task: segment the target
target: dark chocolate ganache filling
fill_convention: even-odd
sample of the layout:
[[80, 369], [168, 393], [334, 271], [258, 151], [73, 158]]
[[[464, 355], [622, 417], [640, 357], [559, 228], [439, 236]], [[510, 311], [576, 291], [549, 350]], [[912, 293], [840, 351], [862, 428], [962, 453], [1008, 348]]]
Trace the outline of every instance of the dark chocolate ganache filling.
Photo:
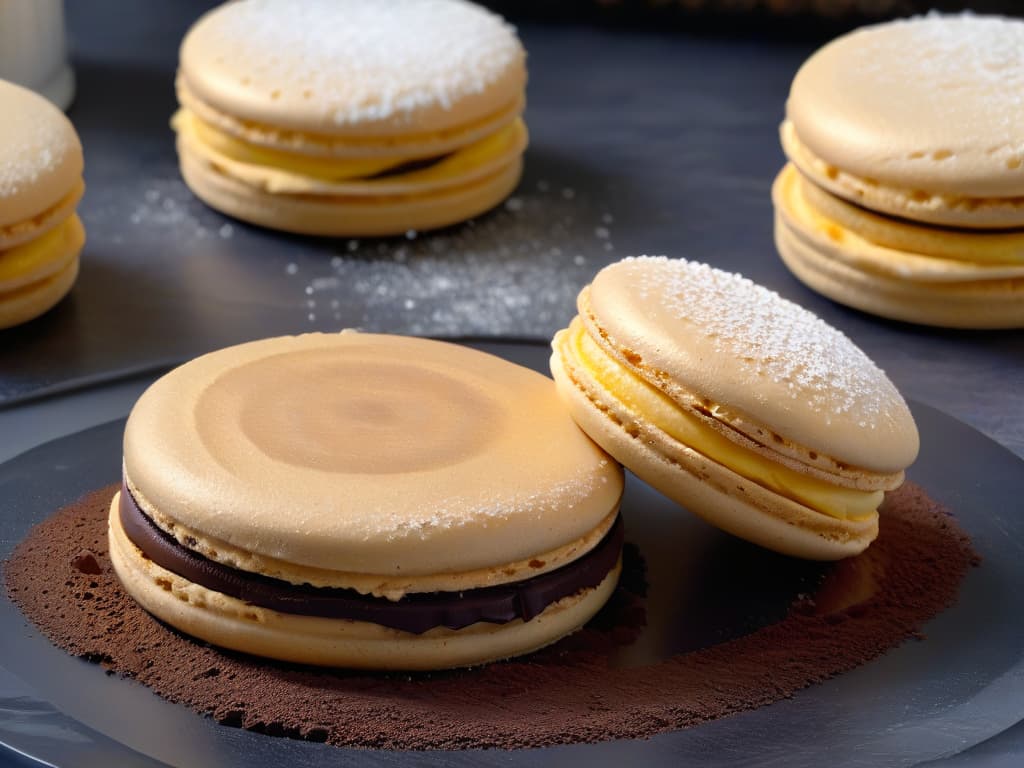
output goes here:
[[439, 626], [457, 630], [481, 621], [502, 624], [518, 619], [528, 621], [558, 600], [597, 586], [615, 566], [621, 553], [624, 536], [621, 515], [600, 542], [583, 556], [555, 570], [514, 583], [452, 592], [414, 593], [395, 601], [362, 594], [348, 588], [326, 588], [295, 584], [233, 568], [209, 559], [182, 546], [141, 511], [126, 486], [122, 486], [119, 510], [121, 524], [128, 538], [154, 563], [197, 584], [255, 605], [285, 613], [369, 622], [417, 634]]

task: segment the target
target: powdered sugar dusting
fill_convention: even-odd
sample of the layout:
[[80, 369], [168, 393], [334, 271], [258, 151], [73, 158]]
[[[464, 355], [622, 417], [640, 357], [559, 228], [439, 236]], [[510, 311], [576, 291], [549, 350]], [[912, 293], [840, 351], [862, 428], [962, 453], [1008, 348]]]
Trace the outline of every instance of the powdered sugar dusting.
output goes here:
[[[677, 259], [644, 256], [628, 258], [608, 269], [625, 272], [629, 291], [639, 306], [651, 306], [664, 313], [663, 322], [673, 324], [681, 337], [695, 338], [701, 350], [728, 360], [734, 379], [756, 385], [760, 382], [775, 384], [764, 392], [776, 399], [783, 392], [795, 405], [822, 416], [827, 425], [837, 416], [869, 431], [907, 411], [902, 398], [886, 375], [846, 336], [809, 311], [738, 274], [725, 272], [701, 263]], [[713, 369], [714, 359], [698, 361]]]
[[1008, 97], [1020, 101], [1024, 78], [1024, 57], [1020, 54], [1024, 46], [1024, 23], [1000, 17], [978, 16], [968, 13], [957, 15], [945, 15], [933, 12], [927, 15], [895, 23], [897, 28], [905, 29], [910, 35], [916, 54], [909, 63], [927, 72], [940, 75], [944, 84], [973, 86], [987, 82], [1006, 89]]
[[[60, 169], [69, 153], [79, 150], [77, 137], [66, 116], [43, 98], [0, 80], [0, 200], [12, 198]], [[65, 189], [57, 191], [62, 195], [69, 191]]]
[[[615, 247], [614, 216], [600, 196], [582, 189], [573, 201], [564, 199], [559, 188], [541, 180], [532, 185], [524, 184], [504, 205], [486, 215], [446, 230], [421, 234], [413, 241], [404, 236], [383, 240], [370, 239], [338, 241], [335, 256], [321, 262], [281, 265], [299, 311], [313, 314], [310, 325], [333, 330], [348, 325], [371, 331], [448, 337], [469, 335], [522, 336], [527, 329], [531, 335], [550, 337], [570, 317], [577, 292], [591, 278], [607, 246]], [[600, 238], [594, 230], [604, 227]]]
[[934, 14], [862, 28], [825, 46], [809, 59], [796, 76], [786, 110], [803, 144], [819, 157], [850, 174], [870, 178], [884, 186], [961, 198], [1014, 198], [1024, 195], [1024, 136], [1020, 130], [1024, 96], [1024, 21], [993, 16]]
[[[868, 28], [854, 35], [851, 42], [862, 47], [856, 54], [856, 65], [862, 74], [882, 82], [896, 78], [909, 90], [921, 92], [923, 82], [938, 102], [952, 102], [951, 108], [955, 109], [957, 100], [967, 99], [979, 108], [985, 120], [993, 120], [1006, 130], [1008, 137], [1019, 136], [1017, 119], [1024, 103], [1024, 22], [972, 14], [948, 15], [933, 13], [925, 16], [894, 22], [886, 28]], [[940, 148], [920, 159], [939, 162], [949, 159], [956, 148]], [[899, 70], [893, 72], [893, 50], [905, 50], [914, 54], [901, 56]]]
[[172, 231], [175, 237], [187, 242], [211, 238], [215, 232], [225, 239], [232, 238], [235, 228], [229, 223], [222, 224], [217, 228], [201, 219], [205, 211], [197, 202], [195, 198], [179, 179], [152, 179], [128, 217], [131, 224], [147, 231], [161, 230]]
[[498, 16], [463, 0], [248, 0], [224, 5], [200, 21], [190, 34], [185, 46], [191, 69], [212, 80], [231, 79], [275, 101], [301, 101], [337, 125], [394, 119], [426, 107], [449, 109], [465, 97], [480, 93], [522, 64], [525, 55], [513, 29]]
[[414, 519], [390, 517], [383, 511], [375, 522], [381, 531], [387, 532], [387, 539], [393, 541], [415, 538], [426, 539], [448, 530], [470, 528], [484, 528], [510, 520], [527, 521], [543, 527], [554, 516], [571, 514], [576, 507], [588, 504], [595, 495], [605, 492], [612, 476], [607, 470], [608, 462], [602, 460], [596, 465], [583, 465], [576, 467], [574, 473], [557, 482], [531, 488], [527, 483], [515, 493], [505, 489], [500, 495], [482, 494], [477, 496], [449, 495], [440, 503], [424, 510], [422, 515]]

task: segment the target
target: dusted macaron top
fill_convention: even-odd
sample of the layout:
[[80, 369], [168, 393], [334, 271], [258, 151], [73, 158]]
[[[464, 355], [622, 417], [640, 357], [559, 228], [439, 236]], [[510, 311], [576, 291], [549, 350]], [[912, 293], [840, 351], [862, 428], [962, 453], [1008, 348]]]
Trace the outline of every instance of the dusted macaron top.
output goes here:
[[175, 524], [240, 549], [299, 565], [372, 574], [436, 574], [502, 565], [562, 547], [589, 534], [616, 509], [621, 491], [621, 470], [575, 426], [546, 377], [493, 356], [456, 345], [420, 339], [347, 332], [267, 339], [221, 350], [193, 360], [156, 381], [139, 399], [127, 423], [124, 444], [125, 476], [139, 505], [159, 522]]
[[70, 121], [60, 110], [43, 97], [18, 85], [0, 79], [0, 229], [36, 217], [56, 205], [73, 190], [80, 180], [83, 168], [82, 149], [77, 135]]
[[594, 323], [626, 360], [665, 386], [678, 386], [716, 410], [716, 417], [726, 422], [753, 421], [788, 439], [839, 461], [876, 472], [899, 473], [915, 459], [919, 446], [916, 426], [904, 400], [886, 375], [847, 337], [805, 309], [740, 276], [699, 263], [661, 257], [628, 258], [602, 269], [580, 297], [580, 314], [586, 323]]
[[858, 29], [826, 45], [804, 63], [793, 82], [786, 112], [801, 142], [823, 161], [851, 174], [905, 189], [978, 197], [1012, 197], [1024, 195], [1024, 121], [1021, 117], [1021, 96], [1024, 86], [1024, 21], [998, 17], [930, 15]]
[[228, 3], [209, 12], [194, 25], [181, 45], [180, 70], [189, 90], [211, 106], [241, 118], [279, 127], [331, 135], [442, 130], [486, 117], [513, 104], [520, 96], [526, 80], [524, 51], [512, 28], [496, 15], [464, 0], [244, 0]]

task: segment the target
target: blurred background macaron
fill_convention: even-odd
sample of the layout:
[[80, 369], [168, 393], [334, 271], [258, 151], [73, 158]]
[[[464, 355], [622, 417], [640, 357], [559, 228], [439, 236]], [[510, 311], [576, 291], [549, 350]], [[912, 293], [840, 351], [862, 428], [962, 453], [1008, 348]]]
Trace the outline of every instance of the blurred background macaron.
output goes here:
[[173, 120], [183, 176], [192, 190], [209, 205], [232, 216], [267, 227], [306, 234], [349, 236], [388, 235], [447, 226], [487, 211], [508, 196], [520, 179], [527, 132], [521, 118], [526, 80], [525, 53], [513, 29], [497, 15], [463, 0], [243, 0], [222, 5], [197, 20], [181, 45], [177, 89], [181, 108]]
[[85, 234], [75, 208], [84, 193], [82, 148], [72, 124], [58, 108], [42, 96], [15, 84], [0, 79], [0, 329], [29, 321], [47, 311], [66, 295], [76, 279]]
[[1024, 123], [1020, 118], [1020, 94], [1024, 84], [1024, 21], [1000, 17], [930, 15], [859, 29], [826, 45], [803, 64], [793, 81], [781, 130], [782, 144], [789, 161], [773, 185], [777, 246], [784, 262], [808, 286], [841, 303], [888, 318], [947, 327], [992, 328], [1024, 326]]
[[715, 526], [769, 549], [809, 559], [837, 559], [860, 553], [878, 536], [878, 506], [886, 491], [899, 487], [919, 448], [918, 434], [911, 412], [891, 381], [852, 341], [813, 314], [740, 276], [681, 259], [631, 257], [602, 269], [578, 297], [578, 316], [554, 337], [551, 369], [559, 392], [575, 420], [591, 438], [645, 482]]

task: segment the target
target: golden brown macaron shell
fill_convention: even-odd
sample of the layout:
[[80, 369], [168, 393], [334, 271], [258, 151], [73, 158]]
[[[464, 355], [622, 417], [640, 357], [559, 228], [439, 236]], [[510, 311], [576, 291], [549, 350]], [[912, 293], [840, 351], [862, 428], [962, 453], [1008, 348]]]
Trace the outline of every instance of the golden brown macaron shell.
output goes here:
[[[124, 479], [141, 511], [182, 546], [224, 565], [291, 583], [340, 588], [397, 601], [411, 593], [460, 591], [515, 582], [568, 565], [594, 548], [614, 524], [622, 489], [621, 469], [580, 432], [560, 404], [550, 380], [531, 371], [465, 347], [427, 340], [346, 332], [270, 339], [226, 349], [194, 360], [155, 383], [134, 407], [125, 432]], [[137, 581], [146, 571], [132, 547], [121, 543], [120, 571], [131, 594], [161, 603], [151, 586]], [[571, 612], [582, 624], [598, 606], [587, 597]], [[457, 658], [439, 658], [438, 666], [466, 663], [465, 648]], [[524, 636], [539, 643], [547, 635], [529, 630]], [[119, 529], [112, 512], [112, 543]], [[216, 627], [231, 619], [210, 619]], [[200, 602], [211, 604], [207, 589]]]
[[219, 6], [199, 19], [184, 39], [180, 53], [180, 76], [189, 93], [211, 108], [250, 123], [316, 135], [340, 137], [397, 137], [443, 131], [480, 121], [506, 109], [520, 98], [526, 81], [525, 55], [513, 29], [498, 16], [472, 3], [459, 0], [390, 0], [385, 6], [373, 0], [307, 0], [300, 4], [284, 0], [246, 0]]

